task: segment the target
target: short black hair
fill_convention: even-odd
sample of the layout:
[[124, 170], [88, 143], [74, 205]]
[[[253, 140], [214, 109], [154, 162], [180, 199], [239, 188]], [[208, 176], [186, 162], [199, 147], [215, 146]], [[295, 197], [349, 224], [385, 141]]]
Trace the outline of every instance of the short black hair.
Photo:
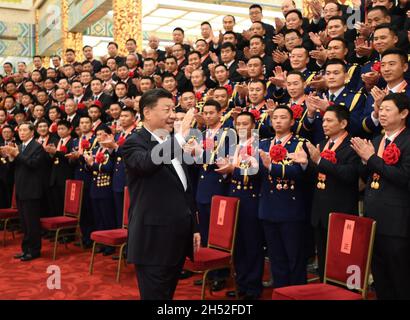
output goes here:
[[43, 118], [39, 120], [38, 121], [35, 126], [37, 129], [41, 123], [42, 125], [43, 123], [47, 125], [47, 127], [50, 127], [50, 125], [48, 121], [45, 119]]
[[172, 59], [177, 63], [177, 58], [176, 60], [175, 56], [167, 56], [165, 59], [165, 60]]
[[392, 27], [390, 23], [383, 23], [375, 27], [374, 32], [374, 33], [378, 30], [383, 29], [387, 29], [396, 36], [398, 35], [397, 30], [393, 27]]
[[84, 51], [86, 48], [91, 48], [91, 49], [93, 48], [89, 45], [84, 45], [86, 46], [83, 46], [82, 50]]
[[69, 121], [65, 120], [60, 120], [57, 125], [58, 126], [64, 126], [68, 129], [71, 129], [72, 127], [71, 123]]
[[66, 49], [65, 53], [71, 52], [75, 54], [75, 53], [74, 49], [70, 48]]
[[301, 21], [303, 18], [302, 14], [298, 9], [294, 9], [289, 11], [288, 11], [285, 16], [285, 20], [289, 14], [296, 13]]
[[250, 39], [249, 41], [252, 41], [254, 39], [258, 39], [263, 43], [261, 44], [265, 45], [265, 42], [262, 36], [257, 35], [253, 35]]
[[241, 111], [238, 115], [236, 119], [240, 116], [246, 116], [250, 117], [252, 122], [255, 123], [256, 120], [254, 114], [250, 113], [252, 112], [246, 111]]
[[382, 102], [387, 101], [393, 101], [396, 106], [399, 110], [400, 113], [405, 110], [409, 110], [410, 100], [408, 96], [404, 93], [391, 93], [384, 97], [384, 98]]
[[221, 47], [221, 51], [222, 49], [226, 49], [228, 48], [232, 50], [234, 52], [236, 52], [236, 48], [235, 45], [230, 42], [226, 42], [222, 44]]
[[330, 21], [337, 20], [342, 21], [340, 22], [344, 25], [346, 25], [346, 21], [344, 17], [340, 16], [334, 16], [330, 18], [329, 17], [328, 24]]
[[324, 70], [326, 70], [329, 65], [342, 65], [343, 67], [344, 73], [348, 72], [347, 71], [347, 67], [346, 64], [343, 60], [335, 58], [333, 59], [331, 59], [327, 61], [325, 65]]
[[280, 109], [284, 109], [288, 111], [287, 112], [289, 113], [291, 119], [293, 119], [293, 111], [285, 104], [281, 104], [279, 105], [275, 108], [273, 112]]
[[285, 37], [288, 34], [295, 33], [296, 33], [296, 34], [298, 38], [302, 38], [302, 36], [300, 32], [298, 30], [294, 29], [286, 29], [283, 33]]
[[287, 73], [287, 78], [290, 75], [296, 75], [300, 77], [303, 83], [304, 81], [305, 83], [305, 78], [303, 74], [302, 73], [302, 72], [296, 70], [292, 70]]
[[[172, 74], [168, 72], [164, 72], [161, 77], [163, 82], [165, 80], [163, 79], [170, 78], [174, 78], [172, 79], [176, 80], [175, 76]], [[150, 77], [148, 78], [152, 79], [153, 83], [155, 83], [153, 79]]]
[[211, 99], [208, 100], [204, 103], [203, 108], [203, 110], [205, 106], [214, 106], [217, 111], [218, 112], [219, 112], [223, 109], [222, 108], [219, 102], [215, 100]]
[[345, 48], [349, 48], [348, 47], [347, 41], [344, 38], [340, 37], [337, 37], [330, 39], [327, 45], [328, 48], [329, 43], [333, 41], [337, 41], [342, 42]]
[[173, 29], [173, 33], [174, 31], [178, 31], [182, 32], [183, 36], [185, 34], [184, 30], [182, 28], [178, 27], [177, 27]]
[[188, 57], [192, 55], [198, 55], [199, 58], [203, 57], [202, 56], [200, 52], [195, 50], [194, 51], [190, 51], [188, 54]]
[[142, 95], [139, 103], [140, 111], [140, 115], [142, 122], [144, 119], [144, 108], [152, 108], [156, 106], [159, 100], [163, 98], [167, 98], [172, 99], [173, 95], [169, 92], [166, 90], [162, 88], [159, 88], [155, 89], [149, 90]]
[[403, 63], [408, 63], [408, 56], [406, 52], [399, 48], [392, 48], [384, 51], [381, 55], [381, 59], [382, 59], [387, 55], [392, 55], [390, 54], [399, 55]]
[[333, 104], [328, 107], [325, 113], [328, 112], [334, 112], [339, 122], [345, 120], [349, 123], [350, 118], [350, 114], [347, 108], [344, 107], [337, 104]]
[[126, 41], [126, 43], [129, 42], [133, 42], [136, 46], [136, 40], [132, 38], [130, 38]]
[[368, 9], [368, 13], [375, 11], [379, 11], [382, 12], [382, 13], [384, 17], [389, 16], [390, 16], [388, 9], [386, 7], [382, 6], [378, 5], [380, 6], [375, 6]]
[[121, 114], [123, 112], [130, 112], [134, 117], [136, 114], [136, 112], [133, 108], [129, 107], [125, 107], [121, 110]]
[[108, 46], [113, 45], [118, 49], [118, 44], [115, 42], [112, 41], [108, 43], [107, 47], [108, 49]]
[[252, 4], [249, 8], [249, 10], [254, 9], [256, 8], [261, 10], [262, 11], [263, 11], [262, 7], [258, 4]]
[[223, 36], [228, 35], [233, 35], [236, 40], [238, 39], [238, 37], [236, 33], [232, 31], [226, 31], [223, 35]]
[[207, 25], [212, 29], [212, 28], [211, 24], [207, 21], [203, 21], [205, 22], [202, 22], [200, 26]]

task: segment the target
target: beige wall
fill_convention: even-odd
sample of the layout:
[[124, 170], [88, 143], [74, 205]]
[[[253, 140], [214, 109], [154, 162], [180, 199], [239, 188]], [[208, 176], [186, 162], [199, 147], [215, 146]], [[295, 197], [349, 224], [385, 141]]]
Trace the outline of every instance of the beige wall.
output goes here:
[[7, 22], [20, 23], [24, 23], [35, 24], [35, 12], [34, 8], [30, 11], [24, 10], [20, 10], [10, 9], [0, 8], [0, 16], [1, 21]]

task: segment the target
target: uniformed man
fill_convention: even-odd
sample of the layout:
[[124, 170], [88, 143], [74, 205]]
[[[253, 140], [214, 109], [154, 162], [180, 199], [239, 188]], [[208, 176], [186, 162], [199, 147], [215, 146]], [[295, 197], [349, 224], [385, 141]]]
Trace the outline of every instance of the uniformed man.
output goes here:
[[92, 119], [88, 116], [81, 116], [79, 125], [81, 136], [73, 140], [73, 152], [69, 153], [66, 155], [74, 165], [74, 179], [78, 180], [82, 180], [84, 184], [83, 189], [83, 197], [80, 222], [83, 246], [89, 248], [93, 245], [90, 236], [91, 232], [94, 231], [94, 221], [92, 211], [90, 195], [90, 188], [92, 176], [92, 172], [85, 169], [85, 163], [84, 154], [89, 154], [97, 142], [92, 131]]
[[289, 160], [289, 154], [297, 151], [303, 147], [303, 140], [294, 136], [291, 131], [294, 121], [291, 109], [286, 106], [280, 105], [273, 110], [272, 125], [276, 133], [275, 138], [262, 140], [260, 144], [260, 168], [259, 173], [261, 181], [261, 186], [258, 213], [263, 225], [273, 279], [275, 288], [306, 283], [306, 267], [307, 263], [305, 249], [305, 235], [306, 213], [303, 192], [303, 185], [304, 167]]
[[[112, 190], [112, 177], [114, 166], [114, 158], [107, 148], [101, 146], [100, 142], [108, 140], [112, 140], [112, 133], [110, 128], [106, 127], [102, 127], [96, 130], [96, 140], [97, 142], [91, 150], [91, 152], [84, 153], [84, 169], [92, 172], [92, 176], [90, 186], [90, 197], [95, 230], [107, 230], [114, 229], [116, 225], [115, 209], [114, 204], [114, 199]], [[114, 247], [107, 246], [103, 246], [96, 252], [103, 252], [104, 255], [110, 255], [115, 251]]]
[[[258, 145], [259, 141], [257, 133], [255, 130], [255, 119], [252, 113], [246, 112], [242, 112], [237, 117], [235, 123], [235, 128], [239, 137], [239, 143], [236, 147], [235, 152], [229, 159], [219, 161], [217, 172], [228, 175], [230, 183], [229, 187], [228, 196], [237, 197], [240, 199], [239, 215], [237, 223], [235, 249], [234, 263], [236, 274], [236, 283], [239, 290], [239, 297], [247, 300], [259, 298], [262, 292], [262, 281], [264, 266], [264, 252], [263, 248], [264, 242], [263, 231], [261, 223], [258, 217], [259, 185], [260, 187], [259, 176], [257, 175], [258, 167]], [[228, 292], [228, 296], [234, 297], [236, 292]]]
[[113, 180], [112, 185], [115, 206], [116, 218], [116, 228], [121, 228], [123, 223], [123, 212], [124, 192], [124, 188], [126, 185], [126, 176], [124, 164], [123, 162], [122, 147], [126, 140], [135, 130], [135, 113], [134, 109], [126, 107], [121, 111], [119, 119], [119, 125], [121, 126], [122, 130], [115, 135], [112, 140], [100, 141], [101, 146], [109, 149], [113, 156], [114, 160]]
[[407, 54], [403, 51], [399, 49], [393, 48], [394, 49], [389, 49], [383, 52], [381, 60], [381, 74], [384, 80], [387, 84], [384, 89], [374, 86], [371, 90], [364, 109], [362, 119], [362, 126], [364, 131], [370, 135], [374, 136], [381, 132], [382, 128], [379, 119], [379, 108], [384, 97], [389, 93], [404, 93], [410, 98], [410, 87], [404, 77], [405, 72], [408, 70]]

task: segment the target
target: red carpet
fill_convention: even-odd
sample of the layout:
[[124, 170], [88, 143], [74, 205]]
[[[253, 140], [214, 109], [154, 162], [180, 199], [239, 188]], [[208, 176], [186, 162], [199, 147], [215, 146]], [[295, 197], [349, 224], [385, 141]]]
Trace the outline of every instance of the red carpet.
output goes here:
[[[52, 243], [47, 240], [43, 239], [42, 258], [27, 262], [23, 262], [12, 258], [15, 254], [20, 252], [20, 243], [21, 235], [17, 235], [15, 240], [10, 239], [12, 235], [8, 233], [6, 247], [0, 246], [0, 299], [11, 299], [46, 300], [50, 299], [63, 300], [87, 300], [91, 299], [102, 300], [114, 300], [139, 299], [135, 275], [133, 266], [129, 265], [122, 268], [120, 283], [115, 282], [117, 262], [108, 257], [97, 254], [95, 259], [94, 274], [89, 276], [88, 271], [91, 254], [90, 250], [83, 251], [72, 244], [68, 244], [68, 249], [59, 244], [56, 261], [51, 260], [52, 250]], [[193, 285], [193, 280], [200, 278], [199, 274], [188, 279], [180, 280], [176, 292], [175, 299], [184, 300], [200, 299], [201, 287]], [[51, 264], [59, 267], [61, 271], [61, 289], [50, 290], [47, 286], [47, 279], [52, 275], [47, 273], [47, 269]], [[230, 299], [225, 297], [225, 289], [211, 296], [207, 293], [207, 299]], [[265, 289], [262, 299], [270, 299], [272, 289]]]

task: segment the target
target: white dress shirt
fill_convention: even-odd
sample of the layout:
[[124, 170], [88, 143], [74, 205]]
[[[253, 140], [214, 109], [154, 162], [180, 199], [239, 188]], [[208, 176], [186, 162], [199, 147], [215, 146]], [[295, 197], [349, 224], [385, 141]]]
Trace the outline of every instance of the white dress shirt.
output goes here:
[[[171, 160], [171, 164], [172, 164], [184, 188], [185, 192], [187, 189], [187, 178], [180, 162], [177, 158], [175, 158]], [[179, 134], [178, 133], [174, 135], [177, 141], [181, 146], [185, 143], [185, 139]], [[160, 144], [166, 141], [170, 136], [168, 136], [165, 140], [154, 134], [154, 133], [147, 129], [147, 131], [151, 133], [152, 135]]]

